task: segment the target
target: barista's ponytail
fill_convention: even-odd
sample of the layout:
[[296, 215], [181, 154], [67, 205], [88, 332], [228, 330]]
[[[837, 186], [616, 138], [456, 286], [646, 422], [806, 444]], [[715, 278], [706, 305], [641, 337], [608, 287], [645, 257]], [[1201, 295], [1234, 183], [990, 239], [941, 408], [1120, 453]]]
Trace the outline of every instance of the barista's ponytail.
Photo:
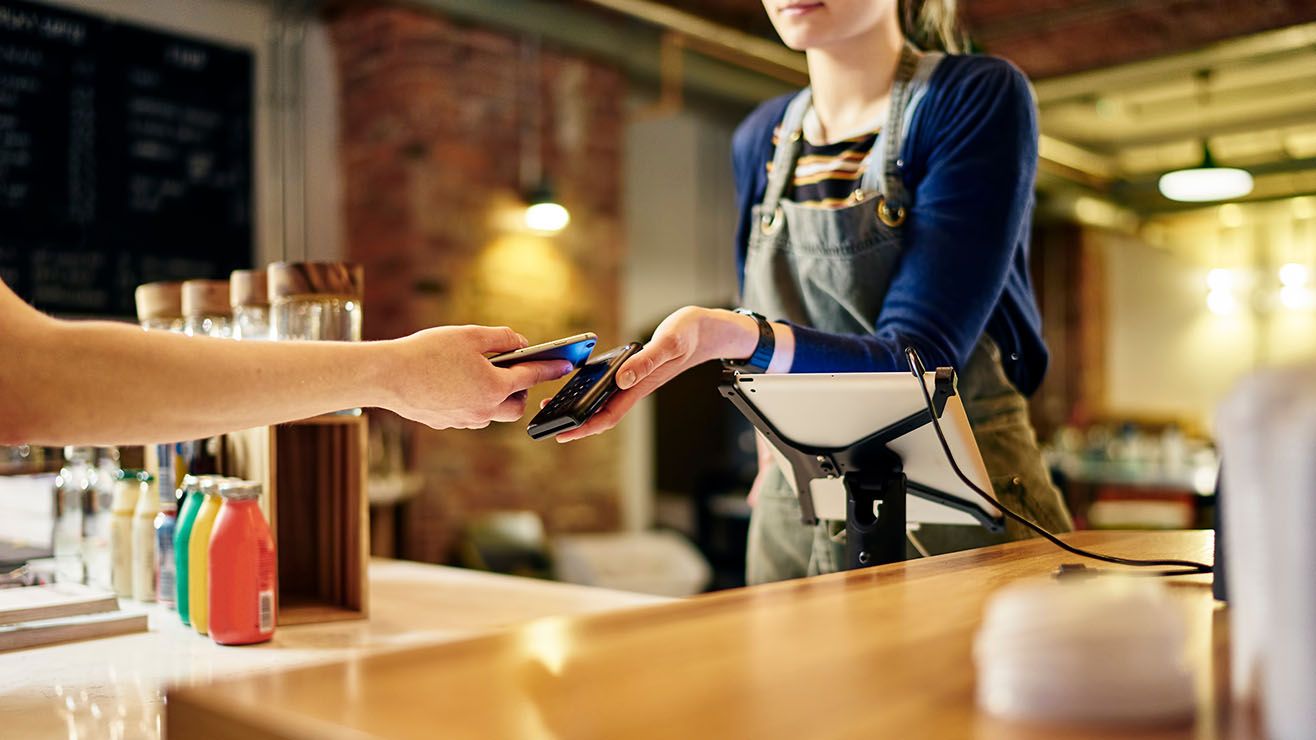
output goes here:
[[951, 53], [965, 53], [968, 49], [967, 39], [959, 25], [957, 15], [957, 0], [899, 0], [899, 15], [904, 35], [922, 49], [929, 50], [939, 50]]

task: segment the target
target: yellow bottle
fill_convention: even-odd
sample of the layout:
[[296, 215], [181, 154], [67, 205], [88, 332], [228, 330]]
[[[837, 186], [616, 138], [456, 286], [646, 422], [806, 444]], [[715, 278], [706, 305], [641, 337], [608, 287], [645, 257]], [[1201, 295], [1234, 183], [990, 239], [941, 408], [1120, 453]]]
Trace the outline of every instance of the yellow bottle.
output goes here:
[[199, 634], [208, 634], [209, 620], [208, 587], [209, 583], [208, 574], [209, 561], [208, 554], [209, 542], [215, 520], [223, 503], [218, 489], [224, 479], [218, 478], [203, 479], [200, 485], [204, 498], [194, 521], [188, 546], [188, 585], [189, 615], [192, 626]]

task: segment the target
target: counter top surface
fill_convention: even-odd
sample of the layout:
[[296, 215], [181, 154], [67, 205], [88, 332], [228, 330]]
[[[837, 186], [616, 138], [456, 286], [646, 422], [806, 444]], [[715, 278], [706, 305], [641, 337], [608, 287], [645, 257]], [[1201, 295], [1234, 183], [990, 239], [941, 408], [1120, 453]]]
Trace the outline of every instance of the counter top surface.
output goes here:
[[[1034, 727], [992, 719], [975, 710], [971, 644], [989, 594], [1018, 579], [1046, 577], [1057, 565], [1077, 559], [1042, 541], [1034, 540], [863, 570], [726, 592], [625, 612], [539, 620], [497, 634], [416, 650], [357, 659], [315, 669], [279, 672], [170, 693], [169, 728], [181, 734], [203, 728], [217, 737], [564, 738], [724, 737], [1073, 738], [1104, 737], [1167, 738], [1240, 737], [1248, 733], [1225, 732], [1220, 700], [1225, 613], [1212, 599], [1208, 577], [1179, 578], [1169, 591], [1188, 619], [1188, 657], [1196, 673], [1200, 707], [1193, 724], [1143, 730]], [[1067, 536], [1073, 542], [1130, 557], [1180, 557], [1210, 562], [1211, 532], [1084, 532]]]
[[0, 736], [25, 738], [149, 738], [161, 735], [165, 685], [202, 686], [216, 679], [329, 662], [403, 648], [467, 638], [539, 618], [653, 604], [666, 600], [656, 597], [402, 561], [375, 560], [370, 563], [370, 619], [279, 628], [272, 643], [240, 647], [221, 647], [181, 624], [176, 613], [161, 606], [122, 601], [124, 610], [149, 613], [150, 632], [0, 653]]

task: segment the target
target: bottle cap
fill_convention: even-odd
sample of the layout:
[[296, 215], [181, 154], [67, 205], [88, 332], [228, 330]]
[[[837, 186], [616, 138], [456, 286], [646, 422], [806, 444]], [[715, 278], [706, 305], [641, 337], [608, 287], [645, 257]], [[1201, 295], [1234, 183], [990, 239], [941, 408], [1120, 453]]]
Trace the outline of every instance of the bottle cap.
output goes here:
[[234, 270], [229, 279], [230, 290], [230, 304], [233, 308], [242, 307], [256, 307], [269, 305], [266, 270]]
[[219, 316], [231, 315], [229, 300], [230, 287], [228, 280], [190, 280], [182, 283], [181, 294], [181, 306], [183, 317]]
[[177, 319], [182, 317], [182, 282], [154, 282], [137, 286], [135, 293], [135, 301], [139, 322], [154, 319]]
[[208, 496], [218, 495], [221, 484], [226, 480], [218, 476], [201, 476], [198, 482], [201, 492]]
[[344, 262], [276, 262], [267, 267], [268, 296], [271, 303], [305, 295], [322, 295], [339, 296], [360, 301], [363, 295], [364, 270], [361, 265]]
[[262, 485], [258, 482], [238, 480], [236, 481], [228, 481], [220, 486], [220, 495], [227, 501], [257, 500], [262, 495]]

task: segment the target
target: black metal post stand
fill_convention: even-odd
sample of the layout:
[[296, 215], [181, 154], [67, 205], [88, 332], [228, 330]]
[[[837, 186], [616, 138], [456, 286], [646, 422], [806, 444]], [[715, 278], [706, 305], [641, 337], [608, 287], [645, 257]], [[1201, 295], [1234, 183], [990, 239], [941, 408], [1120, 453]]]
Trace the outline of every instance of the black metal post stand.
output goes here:
[[[842, 448], [824, 448], [799, 444], [782, 435], [738, 388], [734, 372], [728, 371], [718, 390], [789, 460], [794, 475], [803, 524], [812, 525], [818, 522], [812, 500], [811, 481], [820, 478], [841, 478], [847, 493], [847, 569], [903, 561], [905, 557], [906, 526], [906, 494], [912, 494], [970, 514], [991, 531], [1000, 531], [1003, 525], [979, 507], [958, 497], [908, 481], [903, 471], [901, 458], [887, 444], [929, 423], [932, 419], [926, 408]], [[932, 401], [939, 419], [948, 399], [956, 393], [956, 376], [952, 368], [938, 368]]]
[[865, 472], [848, 473], [843, 480], [847, 493], [846, 560], [848, 569], [901, 561], [905, 559], [906, 519], [906, 478], [901, 470], [899, 457], [885, 448], [875, 467]]

